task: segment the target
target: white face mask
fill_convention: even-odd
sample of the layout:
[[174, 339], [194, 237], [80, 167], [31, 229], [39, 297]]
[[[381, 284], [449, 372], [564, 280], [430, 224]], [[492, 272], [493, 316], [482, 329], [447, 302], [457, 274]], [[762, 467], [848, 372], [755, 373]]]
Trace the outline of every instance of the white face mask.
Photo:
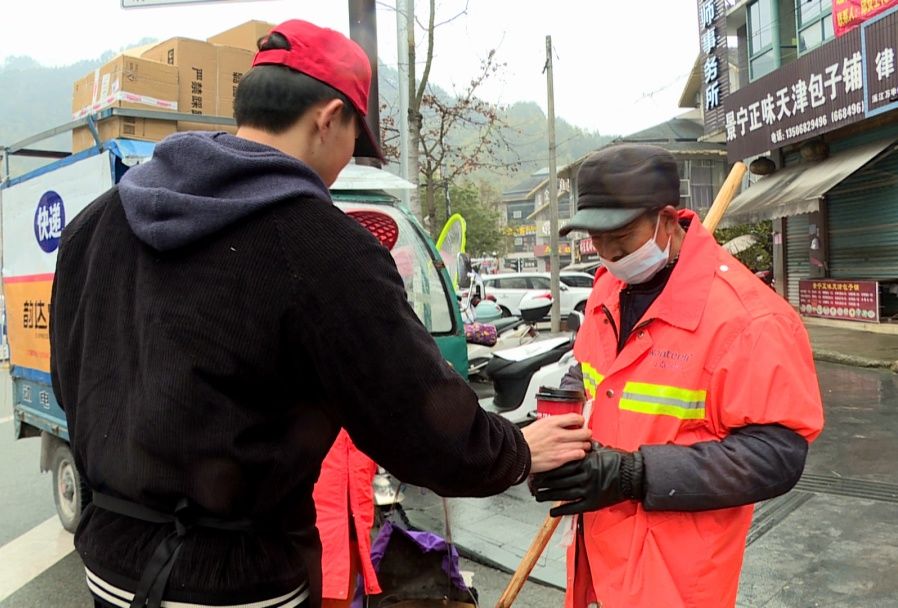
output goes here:
[[628, 284], [638, 284], [646, 282], [658, 273], [668, 263], [671, 242], [669, 238], [666, 250], [661, 250], [656, 241], [660, 220], [660, 214], [656, 223], [655, 233], [652, 238], [639, 248], [617, 261], [606, 260], [600, 256], [600, 261], [618, 279]]

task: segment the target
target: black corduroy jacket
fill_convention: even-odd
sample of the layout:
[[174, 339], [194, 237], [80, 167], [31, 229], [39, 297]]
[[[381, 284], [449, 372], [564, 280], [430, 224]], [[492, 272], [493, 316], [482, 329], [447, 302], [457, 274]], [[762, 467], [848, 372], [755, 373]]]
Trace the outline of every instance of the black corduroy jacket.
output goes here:
[[[401, 479], [449, 495], [483, 496], [498, 493], [527, 476], [530, 453], [518, 428], [480, 409], [475, 394], [448, 364], [406, 300], [405, 288], [389, 253], [371, 234], [327, 200], [295, 197], [278, 201], [181, 247], [159, 251], [135, 236], [116, 187], [86, 208], [63, 232], [53, 291], [51, 329], [53, 386], [66, 415], [76, 463], [92, 489], [169, 513], [183, 497], [209, 516], [259, 521], [257, 533], [199, 530], [188, 538], [172, 573], [166, 599], [199, 603], [248, 602], [285, 593], [307, 580], [317, 589], [320, 556], [311, 491], [323, 459], [339, 428], [344, 426], [360, 448]], [[170, 526], [147, 523], [88, 506], [76, 535], [76, 546], [88, 568], [111, 583], [132, 591], [146, 562]]]

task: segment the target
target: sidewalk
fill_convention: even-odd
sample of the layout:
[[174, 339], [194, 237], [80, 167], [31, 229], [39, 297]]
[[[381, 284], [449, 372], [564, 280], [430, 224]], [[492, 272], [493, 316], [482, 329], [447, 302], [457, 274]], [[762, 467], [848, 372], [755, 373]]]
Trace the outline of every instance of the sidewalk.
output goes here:
[[819, 325], [807, 322], [806, 327], [808, 331], [816, 360], [863, 367], [890, 369], [898, 374], [898, 334], [886, 334], [874, 333], [861, 330], [837, 328]]

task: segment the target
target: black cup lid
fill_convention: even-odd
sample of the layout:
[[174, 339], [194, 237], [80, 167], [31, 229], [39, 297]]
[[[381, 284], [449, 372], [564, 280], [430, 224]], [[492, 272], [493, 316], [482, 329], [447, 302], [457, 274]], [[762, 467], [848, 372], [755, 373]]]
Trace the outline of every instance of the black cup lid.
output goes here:
[[583, 391], [541, 386], [535, 397], [542, 399], [558, 401], [582, 402], [584, 399], [584, 395]]

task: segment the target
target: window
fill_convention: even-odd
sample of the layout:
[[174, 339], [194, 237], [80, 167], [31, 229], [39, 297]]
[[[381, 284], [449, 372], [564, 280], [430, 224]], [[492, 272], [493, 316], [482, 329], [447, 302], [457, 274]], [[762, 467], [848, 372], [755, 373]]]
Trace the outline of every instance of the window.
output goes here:
[[570, 198], [567, 197], [559, 200], [559, 218], [567, 218], [572, 217], [572, 211], [573, 211]]
[[692, 160], [690, 170], [690, 208], [696, 211], [703, 211], [709, 209], [712, 203], [716, 190], [714, 176], [714, 162], [709, 160]]
[[796, 13], [796, 20], [798, 27], [798, 51], [800, 55], [812, 50], [835, 36], [832, 18], [832, 0], [797, 0]]
[[591, 277], [582, 277], [578, 275], [561, 275], [559, 280], [570, 287], [587, 288], [593, 287], [594, 281]]
[[518, 210], [512, 212], [512, 218], [514, 219], [518, 219], [522, 218], [522, 211]]
[[549, 279], [544, 277], [530, 277], [529, 280], [531, 288], [536, 289], [540, 289], [551, 290], [551, 284]]
[[692, 208], [691, 201], [690, 179], [680, 179], [680, 207], [690, 209]]
[[525, 277], [508, 277], [506, 278], [495, 280], [495, 287], [499, 289], [528, 289], [527, 280]]
[[775, 70], [778, 66], [777, 47], [778, 40], [777, 24], [774, 0], [757, 0], [748, 7], [749, 68], [751, 80], [755, 80]]
[[681, 179], [688, 178], [688, 172], [687, 161], [677, 160], [678, 174]]

